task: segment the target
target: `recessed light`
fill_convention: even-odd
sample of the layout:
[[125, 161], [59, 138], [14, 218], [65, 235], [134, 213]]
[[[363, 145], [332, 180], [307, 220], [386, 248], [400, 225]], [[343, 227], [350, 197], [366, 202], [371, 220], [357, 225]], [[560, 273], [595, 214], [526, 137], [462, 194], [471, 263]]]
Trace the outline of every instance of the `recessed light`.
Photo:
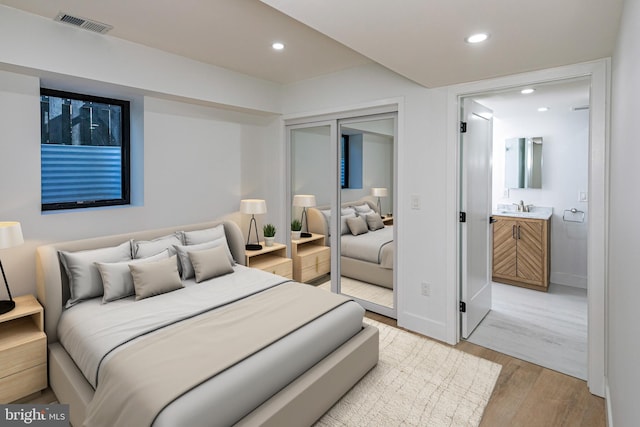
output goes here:
[[538, 110], [540, 112], [545, 112], [549, 110], [549, 107], [539, 107]]
[[521, 94], [530, 94], [536, 91], [534, 90], [536, 89], [530, 88], [526, 88], [522, 90], [521, 89]]
[[473, 44], [482, 42], [488, 39], [489, 35], [485, 33], [478, 33], [470, 36], [465, 39], [466, 42], [469, 43]]
[[275, 42], [272, 44], [272, 48], [275, 50], [283, 50], [285, 46], [284, 45], [283, 43], [279, 42]]

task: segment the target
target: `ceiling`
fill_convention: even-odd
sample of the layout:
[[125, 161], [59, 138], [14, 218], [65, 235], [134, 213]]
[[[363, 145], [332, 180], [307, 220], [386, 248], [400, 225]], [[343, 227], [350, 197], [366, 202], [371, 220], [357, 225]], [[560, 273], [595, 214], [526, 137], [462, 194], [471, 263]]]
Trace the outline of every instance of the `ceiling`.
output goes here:
[[[286, 84], [361, 65], [376, 62], [426, 87], [436, 87], [587, 61], [613, 55], [623, 0], [538, 0], [534, 1], [502, 0], [404, 0], [400, 3], [386, 0], [334, 0], [312, 1], [288, 0], [157, 0], [151, 3], [147, 0], [120, 0], [100, 1], [74, 0], [0, 0], [2, 4], [53, 19], [60, 11], [114, 26], [105, 37], [117, 37], [271, 81]], [[490, 32], [489, 41], [479, 45], [468, 45], [463, 38], [478, 31]], [[278, 53], [270, 48], [273, 41], [282, 41], [287, 47]]]

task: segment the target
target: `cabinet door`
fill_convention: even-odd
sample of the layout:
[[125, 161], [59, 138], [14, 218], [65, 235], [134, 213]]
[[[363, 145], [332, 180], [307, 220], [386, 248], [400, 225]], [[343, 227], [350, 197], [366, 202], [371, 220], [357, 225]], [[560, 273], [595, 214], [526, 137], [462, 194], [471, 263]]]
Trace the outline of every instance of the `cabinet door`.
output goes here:
[[517, 249], [517, 275], [522, 279], [540, 284], [544, 284], [544, 267], [543, 263], [544, 259], [543, 255], [545, 250], [543, 242], [543, 226], [542, 221], [528, 221], [520, 220], [517, 225], [518, 244]]
[[493, 225], [493, 276], [500, 277], [511, 277], [515, 278], [517, 275], [517, 255], [516, 242], [517, 221], [502, 217], [497, 217], [497, 221]]

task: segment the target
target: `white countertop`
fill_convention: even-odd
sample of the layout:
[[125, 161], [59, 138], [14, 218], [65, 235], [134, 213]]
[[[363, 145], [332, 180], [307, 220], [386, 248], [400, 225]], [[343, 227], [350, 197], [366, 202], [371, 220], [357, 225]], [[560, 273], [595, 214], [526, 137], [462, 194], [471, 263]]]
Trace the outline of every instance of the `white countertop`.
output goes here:
[[547, 220], [551, 217], [553, 212], [553, 208], [549, 207], [539, 207], [537, 206], [531, 207], [529, 212], [518, 212], [515, 205], [499, 205], [492, 213], [492, 215], [501, 216], [507, 216], [517, 218], [525, 218]]

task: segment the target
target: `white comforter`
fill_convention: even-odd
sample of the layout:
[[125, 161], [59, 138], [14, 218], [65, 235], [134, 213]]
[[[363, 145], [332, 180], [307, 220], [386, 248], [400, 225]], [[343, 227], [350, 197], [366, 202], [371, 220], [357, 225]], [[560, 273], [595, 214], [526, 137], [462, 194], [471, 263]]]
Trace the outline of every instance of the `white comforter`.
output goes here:
[[350, 234], [341, 235], [341, 256], [357, 259], [380, 265], [382, 268], [393, 269], [393, 254], [394, 250], [393, 233], [393, 226], [388, 226], [381, 229], [355, 236]]

